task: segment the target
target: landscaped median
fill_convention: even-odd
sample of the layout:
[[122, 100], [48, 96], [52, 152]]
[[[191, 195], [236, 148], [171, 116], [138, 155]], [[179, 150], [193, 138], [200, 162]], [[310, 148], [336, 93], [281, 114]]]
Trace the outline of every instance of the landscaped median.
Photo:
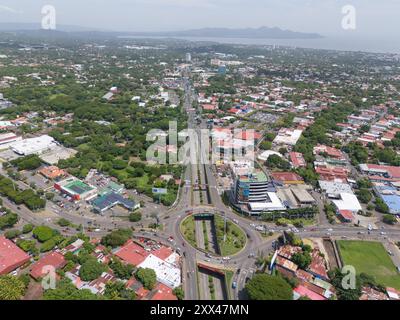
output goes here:
[[[231, 221], [227, 220], [226, 223], [226, 237], [224, 237], [225, 231], [225, 221], [223, 217], [213, 213], [212, 218], [216, 232], [216, 236], [221, 256], [227, 256], [234, 255], [241, 251], [245, 247], [247, 239], [245, 234], [243, 230]], [[182, 234], [187, 241], [194, 247], [201, 250], [208, 251], [205, 249], [201, 249], [197, 244], [196, 240], [195, 215], [190, 215], [182, 221], [180, 228]]]

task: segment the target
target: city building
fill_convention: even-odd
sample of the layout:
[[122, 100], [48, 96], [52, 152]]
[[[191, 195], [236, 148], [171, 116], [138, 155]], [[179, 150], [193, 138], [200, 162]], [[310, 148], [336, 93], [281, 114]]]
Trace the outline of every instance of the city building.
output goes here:
[[357, 198], [354, 194], [344, 193], [340, 193], [339, 196], [339, 200], [333, 200], [332, 202], [336, 208], [336, 209], [338, 213], [345, 210], [350, 211], [354, 214], [361, 210], [362, 210], [362, 208]]
[[373, 181], [381, 182], [392, 181], [400, 181], [400, 167], [383, 165], [371, 164], [360, 164], [359, 167], [362, 173], [368, 175], [370, 180]]
[[300, 138], [302, 133], [302, 130], [292, 129], [283, 128], [279, 130], [278, 134], [273, 141], [274, 144], [279, 145], [285, 145], [294, 146]]
[[283, 185], [300, 184], [304, 184], [304, 180], [297, 174], [292, 172], [272, 172], [271, 175], [272, 179], [276, 182]]
[[57, 145], [56, 141], [51, 137], [47, 135], [43, 135], [38, 137], [26, 139], [21, 140], [11, 144], [10, 149], [19, 155], [24, 156], [35, 154], [39, 155], [56, 147]]
[[97, 188], [87, 184], [84, 182], [74, 177], [72, 177], [56, 183], [54, 187], [61, 192], [71, 197], [74, 201], [85, 200], [89, 200], [93, 198], [97, 195]]
[[66, 177], [68, 175], [67, 172], [61, 169], [56, 166], [46, 166], [48, 167], [43, 167], [43, 168], [39, 170], [39, 173], [49, 180], [58, 180], [58, 179]]
[[254, 171], [254, 172], [241, 175], [237, 176], [234, 185], [234, 198], [236, 203], [242, 204], [246, 204], [252, 202], [256, 202], [260, 203], [262, 202], [266, 202], [268, 198], [268, 192], [272, 191], [270, 182], [264, 172], [260, 171]]
[[1, 134], [0, 135], [0, 149], [7, 149], [12, 143], [23, 140], [22, 139], [22, 137], [18, 136], [13, 133], [3, 133]]
[[116, 251], [115, 255], [127, 263], [137, 266], [139, 268], [149, 268], [154, 270], [157, 277], [157, 281], [171, 288], [177, 288], [181, 283], [181, 272], [179, 264], [180, 256], [170, 248], [160, 245], [150, 246], [150, 247], [145, 244], [140, 244], [129, 239], [127, 243]]
[[30, 261], [30, 256], [21, 249], [11, 241], [7, 239], [3, 236], [0, 236], [0, 275], [7, 274], [17, 269], [25, 264]]
[[61, 253], [55, 252], [51, 252], [49, 253], [48, 253], [32, 265], [31, 271], [30, 273], [31, 277], [32, 277], [37, 280], [37, 279], [41, 278], [51, 272], [51, 268], [55, 271], [64, 267], [67, 263], [66, 259], [64, 257]]
[[298, 152], [290, 152], [289, 155], [290, 161], [294, 169], [295, 168], [306, 167], [306, 162], [302, 154]]
[[94, 211], [101, 214], [117, 205], [120, 205], [127, 209], [127, 210], [132, 211], [137, 209], [140, 208], [140, 204], [133, 201], [125, 198], [121, 195], [117, 193], [113, 192], [111, 192], [102, 195], [93, 200], [91, 203], [93, 207]]

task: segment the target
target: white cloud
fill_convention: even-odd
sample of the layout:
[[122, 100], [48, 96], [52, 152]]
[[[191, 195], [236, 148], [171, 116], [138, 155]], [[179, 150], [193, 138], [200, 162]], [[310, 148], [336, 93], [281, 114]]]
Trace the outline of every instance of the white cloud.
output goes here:
[[0, 4], [0, 13], [6, 12], [7, 13], [17, 14], [21, 12], [10, 7], [3, 5]]

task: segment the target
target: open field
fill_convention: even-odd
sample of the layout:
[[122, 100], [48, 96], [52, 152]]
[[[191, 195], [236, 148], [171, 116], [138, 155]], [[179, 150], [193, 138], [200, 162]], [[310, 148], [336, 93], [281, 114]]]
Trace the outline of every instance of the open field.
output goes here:
[[378, 242], [368, 241], [347, 241], [341, 240], [337, 242], [339, 251], [344, 265], [352, 265], [355, 267], [358, 274], [363, 273], [374, 276], [377, 282], [386, 286], [394, 287], [400, 290], [400, 275], [397, 271], [395, 266], [382, 244]]

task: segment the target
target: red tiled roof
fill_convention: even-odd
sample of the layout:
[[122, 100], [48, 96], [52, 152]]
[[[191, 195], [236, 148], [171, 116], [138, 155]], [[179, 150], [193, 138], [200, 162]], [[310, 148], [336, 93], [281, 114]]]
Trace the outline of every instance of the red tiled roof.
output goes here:
[[135, 266], [136, 266], [142, 263], [150, 253], [150, 252], [147, 251], [142, 247], [135, 243], [131, 240], [128, 240], [126, 244], [118, 250], [118, 251], [114, 254], [124, 261]]
[[346, 220], [352, 221], [354, 218], [352, 211], [348, 210], [340, 210], [339, 213], [342, 217]]
[[302, 154], [297, 152], [290, 152], [289, 155], [290, 159], [292, 163], [295, 168], [300, 167], [306, 166], [306, 162]]
[[325, 265], [325, 259], [320, 255], [320, 251], [316, 249], [314, 249], [311, 254], [312, 258], [312, 261], [309, 267], [309, 271], [316, 275], [326, 279], [328, 279], [328, 276], [327, 271]]
[[14, 270], [23, 265], [30, 260], [30, 256], [22, 250], [11, 241], [0, 235], [0, 275], [9, 273]]
[[161, 259], [161, 260], [165, 260], [167, 258], [173, 253], [172, 249], [168, 247], [162, 246], [161, 248], [151, 252], [153, 255]]
[[244, 130], [243, 131], [236, 133], [234, 137], [237, 139], [248, 140], [253, 138], [257, 140], [261, 138], [261, 134], [258, 132], [254, 131], [254, 134], [252, 134], [248, 131]]
[[271, 174], [274, 180], [279, 181], [285, 182], [286, 181], [303, 181], [303, 180], [300, 176], [295, 173], [289, 172], [274, 172]]
[[392, 178], [400, 178], [400, 167], [393, 166], [389, 166], [373, 164], [369, 164], [367, 165], [369, 169], [375, 169], [386, 170]]
[[305, 296], [312, 300], [326, 300], [326, 298], [314, 292], [302, 285], [300, 285], [293, 290], [301, 296]]
[[178, 300], [177, 298], [173, 293], [172, 289], [161, 283], [158, 283], [158, 284], [155, 289], [156, 293], [154, 295], [151, 299], [152, 300]]
[[49, 271], [45, 269], [44, 268], [44, 267], [49, 266], [53, 266], [56, 270], [65, 266], [67, 262], [62, 254], [61, 254], [57, 252], [50, 252], [44, 256], [39, 260], [37, 262], [33, 264], [30, 275], [35, 279], [41, 278], [42, 276], [46, 275]]

